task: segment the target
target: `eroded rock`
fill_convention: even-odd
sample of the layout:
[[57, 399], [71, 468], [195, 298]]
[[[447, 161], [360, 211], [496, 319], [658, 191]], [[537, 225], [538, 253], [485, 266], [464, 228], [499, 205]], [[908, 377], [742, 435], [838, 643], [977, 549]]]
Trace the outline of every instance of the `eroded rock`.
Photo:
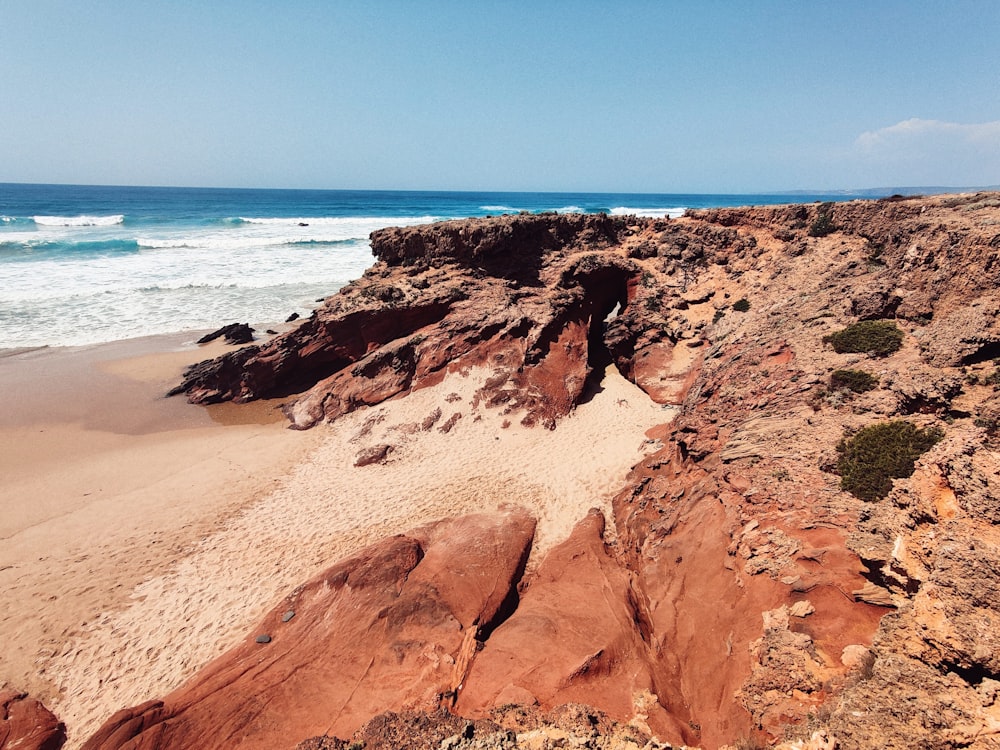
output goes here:
[[[254, 633], [267, 632], [272, 640], [264, 647], [250, 634], [244, 642], [206, 667], [186, 684], [162, 699], [116, 713], [84, 745], [85, 750], [170, 748], [200, 750], [292, 746], [300, 740], [325, 733], [348, 736], [391, 704], [433, 711], [449, 702], [464, 678], [461, 651], [503, 621], [517, 605], [517, 584], [523, 573], [534, 532], [534, 521], [522, 511], [512, 510], [501, 514], [469, 516], [420, 528], [408, 535], [389, 538], [338, 564], [296, 590], [267, 616]], [[295, 609], [295, 618], [283, 622], [283, 613]]]
[[9, 689], [1, 689], [0, 694], [0, 748], [7, 750], [59, 750], [67, 740], [65, 726], [43, 705], [26, 694]]

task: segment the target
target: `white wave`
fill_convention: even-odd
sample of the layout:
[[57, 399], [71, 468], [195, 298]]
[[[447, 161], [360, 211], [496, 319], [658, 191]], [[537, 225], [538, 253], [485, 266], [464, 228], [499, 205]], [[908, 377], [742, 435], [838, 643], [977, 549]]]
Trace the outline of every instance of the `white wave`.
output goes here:
[[428, 215], [416, 217], [362, 217], [358, 216], [344, 217], [238, 217], [240, 222], [250, 224], [292, 226], [304, 227], [309, 226], [338, 226], [361, 225], [375, 225], [382, 227], [422, 224], [437, 221], [440, 217]]
[[337, 235], [318, 235], [261, 236], [243, 235], [191, 235], [181, 238], [138, 237], [135, 242], [140, 248], [151, 249], [188, 249], [197, 250], [236, 251], [293, 245], [311, 245], [334, 244], [355, 242], [362, 243], [366, 242], [366, 237], [344, 237]]
[[622, 216], [633, 215], [638, 217], [651, 218], [678, 218], [684, 215], [687, 207], [649, 208], [619, 207], [614, 207], [609, 213], [613, 216]]
[[317, 298], [328, 295], [349, 281], [360, 277], [373, 260], [367, 241], [353, 241], [335, 245], [276, 246], [272, 243], [249, 247], [244, 238], [237, 248], [208, 250], [179, 247], [125, 254], [42, 258], [32, 262], [30, 274], [18, 263], [0, 263], [0, 339], [6, 346], [75, 345], [186, 329], [217, 328], [221, 321], [236, 320], [280, 321], [294, 311], [307, 316]]
[[111, 226], [124, 223], [124, 214], [115, 214], [117, 215], [101, 216], [82, 215], [74, 216], [34, 216], [33, 219], [36, 225], [45, 226], [81, 227], [90, 226], [102, 227]]
[[107, 291], [98, 295], [53, 296], [43, 305], [15, 308], [0, 301], [0, 333], [6, 346], [81, 345], [187, 330], [214, 330], [223, 322], [246, 321], [259, 330], [284, 319], [293, 311], [305, 317], [315, 306], [315, 300], [336, 291], [350, 279], [341, 277], [317, 282], [309, 280], [302, 283], [263, 287], [249, 287], [197, 285]]
[[[520, 213], [527, 209], [519, 208], [512, 208], [509, 206], [480, 206], [479, 211], [489, 211], [493, 213]], [[554, 212], [558, 214], [580, 214], [585, 213], [583, 209], [578, 206], [564, 206], [561, 208], [549, 208], [544, 210], [550, 213]], [[532, 213], [538, 213], [537, 211]]]
[[390, 226], [403, 226], [427, 223], [438, 218], [431, 216], [411, 217], [273, 218], [240, 218], [237, 223], [219, 227], [193, 230], [149, 232], [135, 238], [138, 246], [145, 249], [200, 249], [214, 251], [246, 251], [256, 248], [276, 248], [294, 245], [308, 245], [340, 243], [367, 243], [369, 236], [373, 231]]

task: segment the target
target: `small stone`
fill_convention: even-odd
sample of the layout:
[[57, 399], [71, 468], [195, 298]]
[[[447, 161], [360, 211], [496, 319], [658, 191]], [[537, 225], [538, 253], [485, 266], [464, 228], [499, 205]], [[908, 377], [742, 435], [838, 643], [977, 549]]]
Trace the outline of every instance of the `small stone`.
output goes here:
[[288, 611], [286, 611], [282, 617], [282, 622], [288, 623], [295, 615], [295, 613], [292, 609]]
[[796, 602], [790, 607], [789, 612], [792, 616], [803, 618], [815, 612], [814, 606], [807, 600], [803, 600]]
[[253, 335], [254, 330], [247, 324], [234, 323], [225, 326], [215, 331], [200, 338], [196, 343], [201, 344], [208, 343], [220, 337], [224, 337], [226, 343], [234, 345], [249, 343], [253, 341]]
[[867, 647], [859, 644], [851, 644], [843, 648], [841, 658], [841, 663], [849, 669], [861, 667], [869, 657], [870, 651]]
[[378, 444], [365, 449], [359, 452], [355, 459], [354, 466], [360, 467], [378, 463], [383, 463], [394, 449], [394, 446], [387, 444]]
[[270, 643], [272, 639], [270, 635], [266, 634], [261, 634], [256, 637], [256, 643], [263, 644]]

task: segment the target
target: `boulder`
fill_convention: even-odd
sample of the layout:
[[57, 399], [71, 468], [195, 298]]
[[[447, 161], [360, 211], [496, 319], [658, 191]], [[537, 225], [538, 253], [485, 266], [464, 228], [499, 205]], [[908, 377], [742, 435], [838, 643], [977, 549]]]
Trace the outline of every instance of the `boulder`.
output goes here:
[[9, 689], [1, 689], [0, 694], [0, 750], [60, 750], [67, 739], [65, 727], [44, 705], [25, 694]]
[[[469, 653], [480, 633], [489, 633], [517, 607], [517, 584], [523, 573], [534, 532], [534, 521], [522, 511], [514, 509], [499, 513], [473, 515], [437, 523], [383, 541], [338, 564], [292, 592], [241, 642], [167, 697], [115, 713], [84, 745], [84, 750], [161, 750], [292, 747], [298, 741], [326, 733], [347, 737], [389, 705], [404, 705], [431, 711], [448, 704], [463, 679]], [[260, 632], [270, 635], [268, 643], [254, 637]], [[283, 618], [288, 611], [295, 611], [295, 618]]]

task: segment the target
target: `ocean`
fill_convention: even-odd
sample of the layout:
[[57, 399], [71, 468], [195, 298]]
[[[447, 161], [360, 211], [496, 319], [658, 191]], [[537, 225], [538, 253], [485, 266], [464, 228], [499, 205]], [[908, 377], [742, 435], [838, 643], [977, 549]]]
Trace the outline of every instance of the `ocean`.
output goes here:
[[724, 195], [291, 190], [81, 186], [0, 183], [0, 348], [85, 345], [170, 332], [210, 330], [235, 321], [259, 325], [283, 321], [292, 313], [308, 316], [318, 301], [359, 276], [373, 263], [367, 236], [377, 228], [507, 213], [544, 211], [679, 216], [685, 209], [850, 199], [851, 195]]

